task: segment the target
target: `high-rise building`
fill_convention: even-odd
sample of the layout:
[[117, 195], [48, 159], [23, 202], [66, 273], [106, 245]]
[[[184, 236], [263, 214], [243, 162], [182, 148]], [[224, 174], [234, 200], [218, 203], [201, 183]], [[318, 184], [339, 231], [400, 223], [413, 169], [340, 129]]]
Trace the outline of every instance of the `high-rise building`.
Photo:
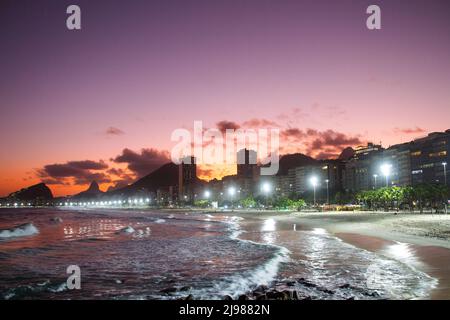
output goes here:
[[281, 175], [279, 176], [274, 176], [276, 179], [276, 194], [280, 195], [282, 197], [290, 197], [294, 195], [295, 195], [294, 189], [294, 185], [290, 176], [288, 175]]
[[326, 173], [322, 170], [322, 166], [319, 164], [317, 165], [310, 165], [297, 167], [289, 169], [288, 173], [290, 184], [293, 184], [292, 188], [294, 193], [298, 195], [304, 194], [312, 189], [311, 183], [310, 181], [313, 176], [317, 178], [317, 180], [320, 185], [325, 183], [326, 177]]
[[[410, 154], [409, 143], [404, 143], [402, 144], [394, 145], [385, 150], [382, 157], [384, 164], [391, 166], [391, 172], [388, 178], [388, 185], [403, 186], [409, 186], [412, 184], [411, 165], [411, 159]], [[385, 186], [386, 182], [386, 177], [383, 177], [381, 172], [380, 177], [384, 180], [380, 181], [380, 186]]]
[[422, 183], [444, 183], [446, 179], [449, 186], [450, 184], [448, 177], [448, 167], [450, 150], [450, 129], [444, 132], [437, 132], [431, 133], [425, 137], [412, 141], [409, 145], [411, 160], [411, 164], [412, 184], [415, 185]]
[[345, 165], [344, 161], [340, 160], [322, 160], [321, 163], [321, 176], [328, 185], [330, 195], [334, 195], [335, 193], [343, 190], [344, 178]]
[[337, 192], [342, 190], [343, 186], [343, 182], [344, 162], [340, 160], [324, 160], [317, 163], [318, 164], [301, 166], [289, 169], [287, 179], [284, 183], [284, 191], [300, 196], [303, 196], [308, 193], [312, 193], [313, 187], [311, 181], [313, 177], [317, 180], [316, 193], [317, 198], [324, 202], [327, 198], [327, 194], [332, 197]]
[[[431, 133], [425, 137], [414, 140], [410, 142], [394, 145], [385, 150], [379, 146], [370, 144], [366, 147], [358, 148], [354, 157], [347, 162], [345, 166], [345, 178], [344, 182], [345, 190], [353, 192], [372, 189], [386, 186], [405, 186], [416, 185], [424, 183], [437, 183], [450, 185], [448, 177], [448, 168], [450, 149], [450, 130], [443, 132], [437, 132]], [[389, 166], [389, 174], [382, 173], [382, 168], [383, 164]]]
[[187, 199], [191, 200], [193, 194], [194, 184], [197, 180], [196, 169], [196, 159], [192, 156], [183, 158], [180, 162], [179, 166], [178, 185], [178, 196], [180, 200]]
[[257, 159], [257, 155], [256, 151], [246, 149], [242, 149], [237, 152], [237, 178], [249, 178], [254, 179], [257, 177], [258, 173]]
[[355, 149], [355, 154], [345, 165], [344, 177], [343, 181], [344, 189], [349, 192], [355, 192], [372, 189], [378, 186], [379, 187], [381, 182], [379, 178], [379, 171], [378, 169], [382, 161], [381, 157], [384, 149], [380, 145], [376, 145], [372, 143], [368, 143], [367, 146], [361, 146]]

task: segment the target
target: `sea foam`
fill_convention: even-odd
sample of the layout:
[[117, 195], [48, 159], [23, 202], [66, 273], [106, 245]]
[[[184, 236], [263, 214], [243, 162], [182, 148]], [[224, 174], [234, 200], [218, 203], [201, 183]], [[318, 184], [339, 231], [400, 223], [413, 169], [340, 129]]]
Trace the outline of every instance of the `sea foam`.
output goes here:
[[27, 223], [18, 226], [11, 229], [0, 230], [0, 238], [12, 238], [17, 237], [30, 236], [39, 233], [38, 229], [31, 223]]
[[125, 233], [130, 234], [135, 232], [135, 229], [133, 227], [129, 226], [128, 226], [124, 228], [123, 228], [118, 231], [118, 233]]
[[241, 217], [234, 216], [228, 218], [226, 222], [228, 225], [229, 237], [234, 240], [246, 243], [250, 243], [254, 245], [272, 247], [270, 248], [276, 249], [271, 258], [261, 265], [241, 273], [235, 274], [224, 279], [216, 281], [213, 286], [212, 290], [198, 290], [198, 292], [193, 292], [194, 296], [198, 296], [201, 298], [207, 298], [220, 299], [227, 295], [237, 298], [240, 295], [252, 290], [259, 285], [268, 285], [276, 279], [281, 264], [289, 261], [291, 252], [287, 248], [273, 244], [260, 243], [245, 239], [238, 238], [244, 232], [240, 227], [238, 221], [245, 220]]

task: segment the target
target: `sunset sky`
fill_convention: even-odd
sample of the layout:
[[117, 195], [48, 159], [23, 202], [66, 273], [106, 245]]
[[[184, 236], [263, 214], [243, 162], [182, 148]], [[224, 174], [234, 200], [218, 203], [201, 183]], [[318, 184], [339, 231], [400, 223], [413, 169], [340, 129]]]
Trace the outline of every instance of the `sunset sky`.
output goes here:
[[[116, 184], [123, 185], [150, 172], [168, 160], [170, 150], [175, 143], [170, 140], [172, 130], [179, 128], [192, 128], [194, 120], [201, 120], [206, 127], [277, 128], [281, 130], [281, 153], [302, 152], [319, 158], [334, 157], [344, 148], [371, 141], [388, 145], [407, 141], [434, 131], [450, 129], [450, 2], [446, 0], [398, 1], [205, 0], [115, 1], [1, 1], [0, 9], [0, 196], [41, 181], [47, 182], [55, 195], [67, 195], [83, 190], [91, 180], [98, 180], [103, 190]], [[371, 31], [366, 28], [366, 8], [376, 2], [382, 9], [382, 30]], [[82, 12], [82, 31], [69, 31], [66, 27], [66, 7], [78, 3]], [[200, 177], [207, 178], [218, 177], [231, 171], [199, 170]]]

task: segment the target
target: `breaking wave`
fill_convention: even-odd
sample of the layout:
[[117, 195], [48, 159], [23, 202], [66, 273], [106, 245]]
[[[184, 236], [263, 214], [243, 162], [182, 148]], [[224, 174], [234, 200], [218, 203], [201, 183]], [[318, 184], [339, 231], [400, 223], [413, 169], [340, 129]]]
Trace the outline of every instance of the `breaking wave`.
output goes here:
[[0, 238], [6, 239], [7, 238], [21, 237], [26, 236], [30, 236], [39, 233], [39, 230], [31, 223], [27, 223], [18, 226], [11, 229], [0, 230]]
[[245, 219], [241, 217], [230, 217], [227, 222], [229, 226], [230, 239], [250, 244], [272, 248], [275, 250], [272, 256], [264, 263], [257, 267], [228, 277], [217, 281], [213, 285], [213, 287], [208, 290], [201, 290], [198, 292], [193, 292], [194, 296], [197, 295], [202, 298], [211, 299], [221, 299], [225, 296], [228, 295], [235, 298], [252, 290], [261, 285], [269, 285], [276, 279], [281, 264], [289, 261], [290, 257], [290, 251], [284, 247], [272, 244], [266, 244], [238, 238], [239, 235], [243, 232], [240, 228], [238, 222]]

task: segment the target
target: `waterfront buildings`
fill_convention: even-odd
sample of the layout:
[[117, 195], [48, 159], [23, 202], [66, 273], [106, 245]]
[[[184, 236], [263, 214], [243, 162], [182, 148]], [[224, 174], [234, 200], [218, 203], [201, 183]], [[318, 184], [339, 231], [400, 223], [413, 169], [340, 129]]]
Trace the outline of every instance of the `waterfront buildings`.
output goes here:
[[[307, 161], [299, 161], [292, 165], [292, 160], [286, 165], [282, 160], [279, 174], [274, 176], [260, 176], [256, 151], [244, 149], [237, 152], [237, 174], [206, 182], [197, 178], [197, 166], [195, 157], [185, 157], [178, 166], [171, 163], [164, 165], [155, 172], [120, 190], [98, 194], [98, 199], [93, 200], [83, 196], [78, 201], [85, 202], [112, 202], [133, 203], [142, 199], [149, 199], [153, 203], [168, 205], [179, 203], [192, 203], [197, 200], [205, 199], [205, 191], [208, 191], [208, 199], [212, 201], [236, 201], [250, 196], [257, 197], [263, 196], [311, 199], [313, 191], [312, 179], [313, 177], [318, 203], [325, 203], [339, 192], [351, 194], [361, 191], [375, 189], [387, 186], [413, 186], [425, 183], [446, 184], [450, 187], [449, 171], [450, 157], [450, 129], [444, 132], [433, 132], [424, 137], [408, 142], [391, 146], [385, 149], [380, 145], [369, 143], [354, 150], [354, 155], [349, 158], [332, 160], [315, 160], [311, 158]], [[50, 203], [49, 199], [40, 200], [41, 196], [35, 194], [29, 199], [23, 190], [0, 200], [0, 205], [26, 204], [39, 205]], [[52, 203], [74, 202], [72, 198], [52, 199]], [[44, 191], [49, 189], [40, 184]], [[264, 190], [263, 185], [271, 187]]]
[[450, 129], [444, 132], [434, 132], [425, 137], [412, 141], [409, 146], [411, 161], [411, 174], [412, 184], [415, 185], [421, 183], [446, 183], [450, 187], [450, 181], [445, 177], [448, 176], [448, 168], [450, 149]]
[[291, 194], [297, 197], [303, 197], [312, 192], [311, 178], [314, 178], [317, 182], [317, 195], [319, 199], [327, 199], [327, 194], [332, 196], [343, 189], [343, 176], [345, 164], [343, 160], [322, 160], [313, 165], [308, 165], [292, 168], [288, 170], [289, 189], [291, 190]]
[[[215, 194], [218, 201], [225, 200], [236, 200], [251, 196], [266, 196], [261, 186], [266, 184], [270, 185], [270, 194], [274, 197], [310, 198], [313, 191], [312, 178], [314, 178], [317, 198], [319, 202], [324, 203], [335, 196], [338, 192], [351, 193], [388, 186], [409, 186], [424, 183], [445, 183], [450, 184], [447, 178], [448, 172], [450, 137], [450, 130], [443, 132], [436, 132], [410, 142], [394, 145], [385, 149], [379, 144], [369, 143], [354, 150], [354, 155], [348, 159], [319, 160], [292, 167], [275, 176], [260, 176], [257, 161], [257, 154], [254, 150], [243, 149], [237, 152], [237, 174], [225, 177], [221, 180], [214, 180], [208, 183], [207, 188]], [[193, 168], [183, 165], [180, 170], [182, 187], [188, 181], [192, 181], [195, 172]], [[234, 189], [236, 193], [228, 194], [229, 189]]]
[[[386, 149], [382, 148], [378, 145], [369, 144], [356, 150], [355, 156], [348, 161], [345, 165], [344, 180], [344, 189], [349, 192], [357, 192], [363, 190], [368, 190], [385, 186], [412, 186], [424, 183], [433, 183], [446, 184], [450, 187], [450, 182], [446, 178], [448, 175], [448, 168], [450, 148], [450, 129], [444, 132], [437, 132], [431, 133], [424, 137], [405, 143], [394, 145]], [[383, 166], [389, 166], [389, 172], [383, 172]]]

